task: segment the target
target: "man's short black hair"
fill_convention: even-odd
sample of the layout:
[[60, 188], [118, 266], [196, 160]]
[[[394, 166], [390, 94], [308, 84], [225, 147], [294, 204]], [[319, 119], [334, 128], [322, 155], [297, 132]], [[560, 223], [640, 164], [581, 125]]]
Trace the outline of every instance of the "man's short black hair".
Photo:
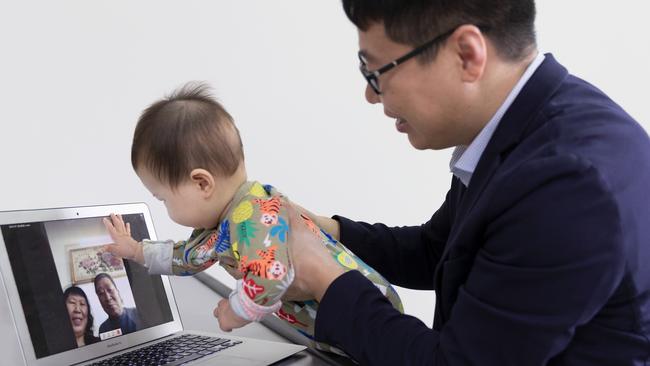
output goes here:
[[[500, 56], [508, 61], [519, 61], [526, 57], [536, 44], [536, 40], [534, 24], [536, 12], [534, 0], [466, 0], [462, 1], [452, 0], [341, 0], [347, 16], [360, 30], [365, 31], [372, 23], [383, 22], [387, 36], [393, 41], [415, 47], [428, 41], [441, 34], [461, 25], [470, 24], [478, 26], [494, 44]], [[422, 54], [424, 59], [432, 59], [435, 54], [433, 47], [431, 52]]]

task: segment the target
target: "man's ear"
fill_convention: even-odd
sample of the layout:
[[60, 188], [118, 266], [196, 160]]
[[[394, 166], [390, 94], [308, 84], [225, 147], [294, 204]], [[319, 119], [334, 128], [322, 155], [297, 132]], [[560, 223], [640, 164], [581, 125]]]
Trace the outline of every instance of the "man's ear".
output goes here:
[[460, 60], [462, 65], [461, 76], [463, 82], [475, 82], [481, 78], [485, 69], [487, 61], [487, 46], [485, 37], [478, 27], [471, 25], [462, 25], [451, 36], [451, 41], [453, 42], [454, 50]]
[[190, 172], [190, 178], [192, 183], [200, 190], [203, 195], [207, 197], [211, 195], [215, 188], [215, 179], [211, 173], [204, 169], [197, 168]]

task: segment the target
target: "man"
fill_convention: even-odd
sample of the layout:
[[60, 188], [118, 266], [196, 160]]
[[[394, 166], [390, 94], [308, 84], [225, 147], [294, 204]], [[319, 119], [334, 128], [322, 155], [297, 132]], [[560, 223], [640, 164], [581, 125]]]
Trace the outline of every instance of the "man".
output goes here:
[[416, 149], [440, 149], [455, 147], [451, 164], [452, 182], [444, 203], [426, 224], [406, 228], [356, 222], [339, 216], [319, 220], [352, 251], [398, 286], [437, 291], [433, 330], [414, 317], [399, 314], [373, 285], [355, 271], [343, 273], [293, 211], [291, 252], [296, 271], [292, 299], [312, 296], [321, 302], [316, 322], [316, 340], [336, 345], [364, 365], [650, 365], [650, 179], [650, 143], [646, 132], [627, 114], [598, 89], [569, 74], [550, 54], [542, 55], [536, 50], [534, 0], [405, 1], [343, 0], [345, 12], [358, 29], [362, 75], [369, 81], [365, 93], [369, 103], [382, 103], [386, 114]]
[[109, 317], [100, 325], [99, 330], [100, 335], [111, 330], [120, 329], [122, 334], [126, 334], [138, 330], [140, 321], [136, 308], [125, 308], [119, 291], [116, 286], [114, 281], [110, 275], [105, 273], [100, 273], [94, 279], [94, 283], [95, 291], [102, 307]]

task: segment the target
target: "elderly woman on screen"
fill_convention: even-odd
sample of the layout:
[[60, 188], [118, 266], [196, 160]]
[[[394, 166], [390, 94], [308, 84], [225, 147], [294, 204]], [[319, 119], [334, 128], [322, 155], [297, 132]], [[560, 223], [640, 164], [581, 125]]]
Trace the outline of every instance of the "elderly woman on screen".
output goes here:
[[66, 289], [63, 295], [64, 299], [78, 347], [94, 343], [99, 341], [99, 339], [93, 335], [93, 317], [90, 310], [90, 305], [87, 296], [83, 290], [76, 286], [71, 286], [70, 288]]

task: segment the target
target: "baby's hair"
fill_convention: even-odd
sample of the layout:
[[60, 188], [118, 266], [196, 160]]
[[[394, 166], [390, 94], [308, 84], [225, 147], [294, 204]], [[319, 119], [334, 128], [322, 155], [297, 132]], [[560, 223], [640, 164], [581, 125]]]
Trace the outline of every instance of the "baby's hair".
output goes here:
[[143, 167], [149, 170], [156, 178], [174, 188], [188, 178], [191, 171], [197, 168], [203, 168], [216, 175], [230, 177], [235, 173], [244, 159], [243, 148], [238, 131], [231, 116], [211, 94], [209, 86], [200, 82], [190, 82], [175, 91], [170, 95], [154, 103], [144, 110], [137, 123], [133, 139], [131, 157], [133, 167], [136, 171]]

